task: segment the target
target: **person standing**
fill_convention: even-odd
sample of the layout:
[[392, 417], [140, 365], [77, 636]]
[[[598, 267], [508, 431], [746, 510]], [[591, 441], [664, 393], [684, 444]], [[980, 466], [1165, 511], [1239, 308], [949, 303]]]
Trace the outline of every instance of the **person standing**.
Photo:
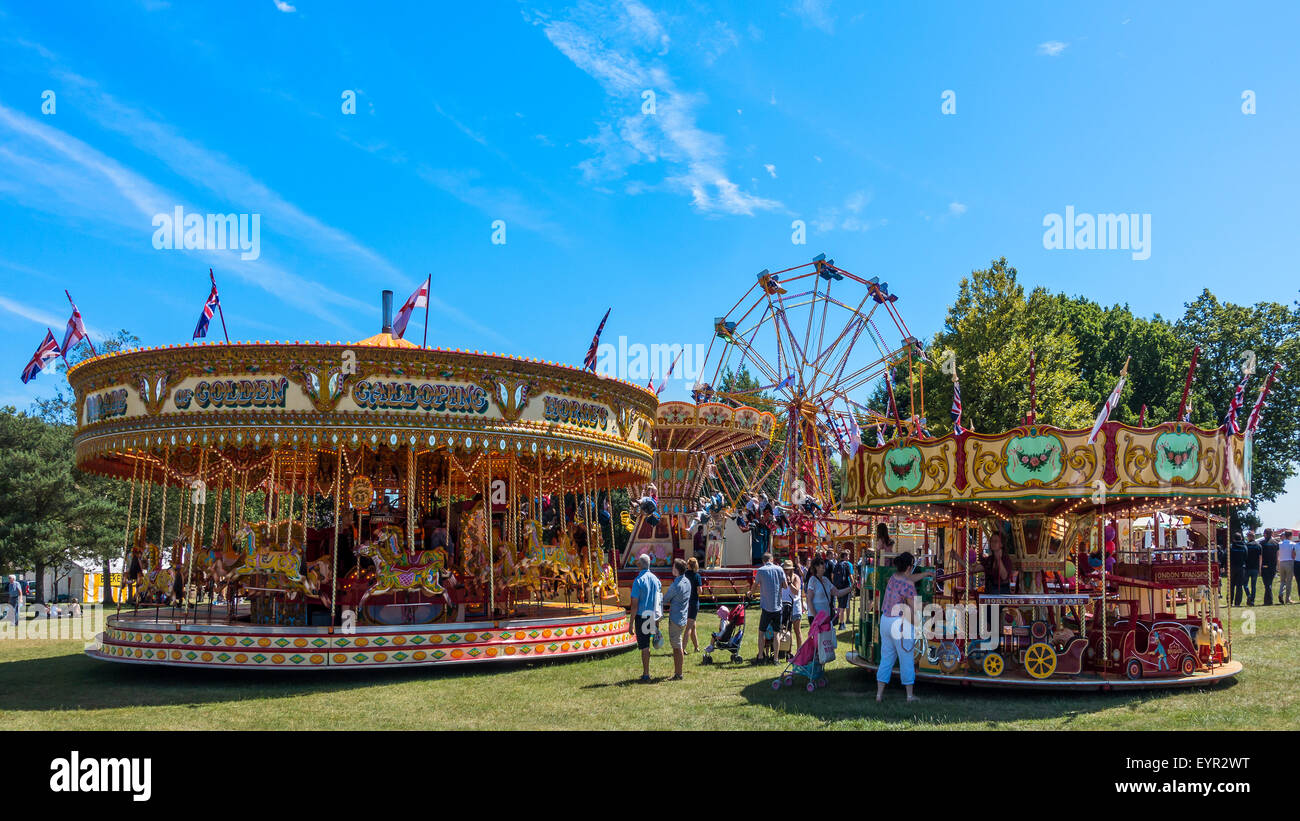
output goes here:
[[769, 639], [769, 632], [773, 638], [780, 629], [781, 611], [781, 592], [787, 585], [785, 573], [773, 563], [773, 557], [769, 551], [762, 555], [762, 565], [756, 570], [754, 579], [749, 590], [749, 596], [754, 594], [756, 587], [760, 593], [761, 614], [759, 628], [757, 664], [764, 661]]
[[7, 586], [6, 590], [8, 598], [8, 604], [9, 610], [6, 616], [12, 620], [15, 626], [18, 625], [24, 605], [24, 591], [16, 576], [11, 574], [8, 578]]
[[853, 566], [848, 550], [842, 550], [833, 570], [832, 581], [836, 588], [847, 591], [838, 596], [836, 615], [836, 629], [843, 629], [847, 624], [847, 615], [850, 596], [853, 588]]
[[989, 554], [982, 559], [985, 577], [985, 592], [989, 594], [1010, 594], [1014, 571], [1010, 557], [1005, 554], [1002, 541], [1002, 534], [996, 530], [988, 536]]
[[[1264, 607], [1273, 605], [1272, 584], [1278, 570], [1280, 547], [1274, 536], [1273, 528], [1264, 528], [1264, 539], [1260, 542], [1261, 560], [1261, 578], [1264, 589]], [[1279, 604], [1281, 598], [1279, 593]]]
[[914, 572], [914, 559], [911, 553], [905, 551], [893, 559], [894, 572], [887, 583], [882, 597], [880, 630], [881, 658], [877, 671], [877, 702], [882, 701], [885, 689], [892, 676], [895, 660], [899, 665], [901, 682], [905, 689], [907, 703], [916, 701], [913, 691], [915, 676], [913, 642], [917, 640], [913, 632], [913, 608], [919, 604], [915, 582], [935, 572], [931, 569]]
[[1262, 553], [1261, 546], [1253, 531], [1248, 531], [1246, 535], [1246, 581], [1247, 605], [1252, 607], [1255, 603], [1258, 582], [1261, 570]]
[[685, 575], [691, 587], [686, 627], [686, 636], [692, 642], [692, 652], [699, 652], [698, 641], [696, 631], [696, 624], [699, 606], [699, 597], [702, 586], [702, 578], [699, 572], [699, 562], [697, 558], [693, 557], [686, 562], [687, 571]]
[[692, 586], [686, 577], [687, 563], [685, 559], [678, 558], [673, 561], [672, 570], [674, 578], [664, 594], [663, 605], [667, 612], [669, 623], [669, 643], [673, 653], [674, 665], [674, 674], [670, 680], [679, 681], [683, 679], [684, 648], [684, 639], [692, 594]]
[[1238, 532], [1232, 535], [1229, 550], [1229, 569], [1231, 602], [1232, 606], [1238, 606], [1242, 604], [1246, 587], [1247, 575], [1246, 571], [1248, 550], [1242, 533]]
[[843, 595], [844, 591], [836, 587], [828, 574], [825, 559], [818, 557], [813, 560], [805, 588], [805, 595], [807, 607], [806, 612], [810, 622], [814, 620], [819, 612], [825, 612], [832, 622], [834, 618], [834, 610], [837, 596]]
[[[787, 589], [782, 593], [783, 609], [783, 618], [790, 624], [793, 634], [793, 652], [797, 652], [802, 643], [802, 627], [801, 622], [803, 611], [802, 579], [794, 564], [788, 560], [783, 563], [782, 568], [785, 573], [787, 581]], [[787, 605], [790, 609], [788, 614], [784, 611]]]
[[651, 560], [649, 554], [643, 554], [637, 557], [637, 566], [641, 571], [632, 584], [631, 590], [630, 629], [636, 637], [637, 644], [640, 649], [643, 668], [643, 674], [640, 679], [640, 683], [648, 683], [652, 680], [649, 673], [651, 640], [655, 631], [659, 602], [662, 590], [659, 580], [650, 569]]
[[1291, 584], [1294, 574], [1296, 543], [1294, 539], [1294, 533], [1290, 531], [1282, 531], [1280, 535], [1278, 558], [1279, 578], [1279, 602], [1283, 604], [1291, 604]]

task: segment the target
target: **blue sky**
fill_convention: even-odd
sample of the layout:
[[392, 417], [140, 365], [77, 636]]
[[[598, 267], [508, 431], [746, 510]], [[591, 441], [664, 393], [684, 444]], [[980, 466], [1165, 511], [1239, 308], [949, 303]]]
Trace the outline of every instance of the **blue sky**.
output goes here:
[[[93, 332], [129, 328], [149, 344], [188, 342], [214, 267], [233, 338], [247, 339], [357, 339], [377, 331], [377, 291], [392, 287], [400, 300], [432, 272], [431, 344], [580, 362], [597, 319], [613, 304], [606, 336], [646, 342], [707, 342], [711, 320], [739, 299], [760, 268], [788, 268], [824, 251], [848, 270], [888, 280], [914, 333], [927, 338], [939, 325], [961, 275], [1005, 254], [1025, 281], [1171, 317], [1205, 285], [1236, 302], [1295, 299], [1294, 193], [1300, 180], [1297, 34], [1300, 8], [1284, 3], [1223, 7], [1099, 2], [1072, 9], [1042, 4], [852, 4], [838, 0], [763, 3], [613, 2], [549, 6], [503, 2], [363, 5], [315, 2], [19, 4], [0, 1], [0, 355], [14, 375], [0, 387], [0, 403], [24, 407], [58, 378], [46, 374], [25, 388], [16, 378], [49, 323], [60, 336], [70, 288]], [[156, 250], [152, 217], [178, 205], [196, 213], [260, 213], [260, 257], [248, 262], [229, 252]], [[1125, 250], [1045, 250], [1043, 218], [1069, 206], [1080, 212], [1150, 214], [1151, 258], [1137, 261]], [[1300, 486], [1280, 514], [1300, 524]], [[795, 219], [807, 224], [807, 245], [790, 242]], [[494, 220], [506, 222], [506, 244], [491, 242]], [[356, 93], [356, 114], [341, 112], [344, 90]], [[642, 114], [645, 90], [655, 91], [655, 114]], [[55, 92], [55, 113], [41, 113], [45, 90]], [[1246, 90], [1253, 92], [1256, 114], [1241, 111]], [[683, 398], [687, 387], [677, 381], [664, 397]], [[957, 112], [940, 109], [951, 89]]]

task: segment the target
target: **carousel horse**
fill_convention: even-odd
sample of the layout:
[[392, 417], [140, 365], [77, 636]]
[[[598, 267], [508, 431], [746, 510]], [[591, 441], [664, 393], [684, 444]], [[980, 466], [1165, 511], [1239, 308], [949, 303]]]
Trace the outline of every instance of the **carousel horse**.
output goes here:
[[420, 552], [421, 563], [411, 564], [406, 554], [394, 551], [383, 541], [360, 545], [358, 553], [374, 561], [376, 571], [375, 580], [361, 598], [357, 608], [363, 611], [366, 600], [371, 596], [399, 592], [420, 592], [433, 597], [445, 597], [445, 592], [440, 583], [440, 574], [446, 563], [446, 553], [440, 549]]
[[228, 575], [238, 564], [242, 556], [234, 548], [228, 522], [223, 522], [218, 532], [215, 544], [198, 554], [203, 577], [209, 591], [214, 593], [218, 589], [225, 589]]
[[266, 547], [266, 541], [259, 545], [258, 534], [247, 525], [238, 530], [234, 536], [234, 543], [240, 557], [238, 565], [228, 572], [226, 578], [239, 585], [245, 579], [252, 576], [266, 576], [270, 585], [290, 590], [292, 599], [299, 593], [308, 593], [306, 582], [301, 572], [301, 552], [295, 545], [288, 550], [271, 550]]
[[163, 567], [161, 561], [161, 552], [157, 546], [150, 544], [147, 551], [148, 567], [140, 594], [145, 597], [156, 595], [166, 603], [174, 603], [183, 599], [185, 581], [184, 562], [185, 545], [179, 538], [173, 542], [169, 567]]
[[331, 606], [331, 583], [333, 579], [333, 562], [332, 553], [327, 553], [306, 564], [304, 576], [309, 593], [319, 598], [321, 602], [327, 606]]
[[119, 601], [124, 600], [124, 594], [128, 586], [133, 587], [138, 597], [139, 591], [139, 585], [142, 580], [144, 572], [144, 557], [149, 547], [146, 536], [146, 525], [141, 524], [137, 529], [134, 539], [125, 558], [125, 571], [122, 575], [119, 590]]

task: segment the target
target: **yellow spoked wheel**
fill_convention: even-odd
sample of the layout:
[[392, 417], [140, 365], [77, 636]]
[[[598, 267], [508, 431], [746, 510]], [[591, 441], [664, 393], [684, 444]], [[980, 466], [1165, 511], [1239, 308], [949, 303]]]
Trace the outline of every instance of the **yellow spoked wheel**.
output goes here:
[[1038, 679], [1043, 679], [1052, 675], [1056, 668], [1057, 661], [1055, 652], [1050, 645], [1044, 642], [1033, 643], [1025, 652], [1024, 659], [1024, 667], [1031, 677]]
[[1000, 653], [991, 653], [985, 657], [983, 664], [983, 669], [986, 675], [993, 677], [999, 676], [1004, 671], [1004, 661]]

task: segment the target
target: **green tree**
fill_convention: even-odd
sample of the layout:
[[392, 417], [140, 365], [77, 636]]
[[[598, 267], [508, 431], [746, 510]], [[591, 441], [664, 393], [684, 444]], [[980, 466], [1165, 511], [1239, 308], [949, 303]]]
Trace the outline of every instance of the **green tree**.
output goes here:
[[[975, 271], [960, 281], [957, 297], [949, 309], [943, 329], [933, 337], [927, 356], [939, 367], [951, 352], [961, 383], [965, 425], [988, 433], [1021, 425], [1030, 409], [1029, 372], [1031, 351], [1035, 355], [1037, 419], [1064, 427], [1082, 427], [1091, 420], [1092, 408], [1081, 371], [1077, 339], [1055, 319], [1062, 308], [1054, 296], [1039, 288], [1027, 296], [1017, 280], [1018, 272], [1003, 258], [993, 261], [989, 268]], [[911, 379], [905, 369], [896, 369], [896, 395], [900, 415], [905, 421], [913, 405], [913, 391], [917, 392], [916, 408], [921, 408], [920, 393], [923, 389], [930, 431], [940, 435], [953, 429], [946, 409], [951, 406], [953, 395], [952, 378], [938, 367], [914, 367]], [[872, 397], [872, 408], [886, 413], [887, 400], [883, 383]], [[1116, 375], [1123, 360], [1113, 366]]]
[[1283, 491], [1286, 481], [1300, 469], [1300, 385], [1295, 376], [1300, 373], [1300, 302], [1289, 306], [1274, 302], [1261, 302], [1249, 307], [1221, 301], [1206, 289], [1190, 304], [1173, 330], [1188, 348], [1199, 344], [1202, 350], [1192, 393], [1193, 421], [1204, 426], [1218, 426], [1227, 409], [1245, 360], [1252, 354], [1258, 372], [1249, 380], [1239, 422], [1244, 425], [1270, 367], [1275, 363], [1282, 365], [1253, 443], [1252, 498], [1250, 509], [1239, 517], [1241, 523], [1258, 526], [1257, 502], [1273, 499]]
[[8, 406], [0, 409], [0, 452], [6, 455], [0, 462], [0, 567], [20, 571], [35, 568], [40, 579], [45, 566], [64, 556], [70, 544], [68, 537], [68, 503], [73, 487], [70, 464], [71, 447], [70, 432]]

